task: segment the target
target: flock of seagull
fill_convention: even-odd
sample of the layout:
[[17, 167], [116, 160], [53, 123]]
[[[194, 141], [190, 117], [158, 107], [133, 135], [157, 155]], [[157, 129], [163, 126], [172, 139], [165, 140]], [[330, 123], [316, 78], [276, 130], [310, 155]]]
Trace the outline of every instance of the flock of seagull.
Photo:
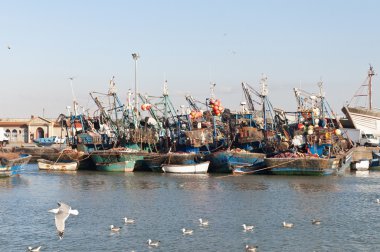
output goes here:
[[[68, 205], [62, 202], [58, 202], [58, 208], [47, 211], [55, 214], [55, 225], [58, 233], [59, 239], [62, 239], [64, 234], [65, 228], [65, 222], [70, 215], [77, 215], [79, 214], [78, 210], [73, 209]], [[160, 241], [156, 241], [154, 240], [148, 239], [146, 244], [150, 247], [156, 247], [160, 246]], [[256, 252], [258, 247], [259, 246], [251, 245], [245, 245], [245, 250], [251, 252]], [[253, 231], [256, 226], [243, 224], [242, 223], [243, 231]], [[195, 231], [191, 229], [182, 228], [183, 235], [192, 235]], [[27, 251], [34, 252], [39, 252], [42, 246], [33, 247], [29, 246]], [[199, 218], [200, 226], [206, 227], [209, 225], [209, 221]], [[136, 220], [125, 217], [123, 219], [125, 224], [134, 224]], [[282, 226], [285, 228], [293, 228], [295, 224], [283, 221]], [[111, 232], [119, 232], [122, 227], [118, 227], [113, 225], [110, 225]], [[314, 225], [320, 225], [321, 221], [317, 219], [312, 219], [311, 222]], [[380, 199], [376, 199], [376, 203], [380, 204]]]
[[[69, 205], [62, 202], [58, 202], [58, 208], [47, 211], [55, 214], [55, 225], [58, 233], [59, 239], [62, 239], [64, 234], [65, 228], [65, 222], [70, 215], [77, 215], [79, 214], [78, 210], [72, 209]], [[156, 247], [160, 246], [160, 241], [156, 241], [154, 240], [148, 239], [146, 244], [150, 247]], [[256, 252], [258, 247], [259, 246], [251, 245], [245, 245], [245, 250], [251, 252]], [[246, 231], [253, 231], [255, 227], [251, 225], [242, 224], [243, 230]], [[183, 235], [192, 235], [195, 231], [191, 229], [182, 228]], [[199, 218], [199, 225], [205, 227], [209, 226], [209, 221]], [[27, 251], [34, 252], [39, 252], [42, 246], [33, 247], [29, 246]], [[134, 224], [136, 220], [125, 217], [123, 219], [125, 224]], [[120, 231], [122, 227], [118, 227], [110, 224], [110, 230], [115, 233]], [[290, 223], [284, 221], [282, 224], [284, 228], [293, 228], [294, 224]], [[317, 225], [321, 224], [321, 220], [313, 219], [311, 224]], [[376, 202], [380, 204], [380, 200], [378, 198]]]

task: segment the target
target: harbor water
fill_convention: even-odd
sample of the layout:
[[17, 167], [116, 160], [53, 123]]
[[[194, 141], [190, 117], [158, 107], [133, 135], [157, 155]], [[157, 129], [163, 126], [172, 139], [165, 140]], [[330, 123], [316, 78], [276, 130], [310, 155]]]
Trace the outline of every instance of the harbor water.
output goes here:
[[[258, 251], [380, 251], [380, 241], [378, 237], [380, 229], [379, 215], [380, 205], [375, 200], [380, 197], [380, 172], [348, 173], [342, 176], [311, 177], [291, 176], [265, 176], [261, 175], [229, 176], [219, 174], [191, 175], [181, 175], [144, 172], [134, 173], [108, 173], [88, 171], [80, 171], [69, 173], [39, 171], [35, 164], [28, 164], [20, 176], [0, 179], [0, 251], [26, 251], [27, 247], [41, 245], [41, 251], [245, 251], [245, 244], [258, 245]], [[63, 201], [79, 211], [79, 215], [67, 218], [64, 238], [59, 240], [54, 223], [54, 214], [47, 211], [57, 207], [57, 201]], [[161, 241], [158, 248], [149, 247], [146, 243], [148, 239]], [[199, 226], [198, 218], [209, 219], [209, 226], [204, 227]], [[110, 224], [123, 227], [118, 233], [110, 232]], [[242, 224], [255, 225], [254, 231], [243, 231]], [[193, 235], [183, 235], [181, 228], [194, 229]], [[135, 223], [126, 225], [123, 220], [124, 216], [135, 219]], [[294, 228], [282, 228], [283, 221], [294, 223]], [[321, 219], [321, 225], [313, 225], [311, 219]]]

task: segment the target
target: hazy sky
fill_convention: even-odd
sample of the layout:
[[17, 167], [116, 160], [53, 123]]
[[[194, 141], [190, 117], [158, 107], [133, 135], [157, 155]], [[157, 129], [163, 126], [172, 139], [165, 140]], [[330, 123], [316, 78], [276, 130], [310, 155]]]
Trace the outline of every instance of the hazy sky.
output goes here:
[[[1, 85], [0, 118], [17, 117], [25, 118], [35, 115], [56, 118], [73, 101], [69, 77], [75, 76], [73, 83], [74, 94], [81, 105], [87, 108], [95, 107], [89, 95], [90, 91], [106, 92], [110, 78], [114, 75], [120, 97], [124, 102], [128, 88], [134, 88], [134, 63], [131, 54], [136, 51], [141, 57], [137, 63], [138, 86], [141, 92], [160, 96], [164, 80], [168, 80], [169, 92], [175, 105], [186, 104], [184, 94], [189, 93], [199, 100], [204, 100], [210, 94], [210, 82], [216, 82], [215, 93], [226, 107], [237, 108], [242, 100], [241, 82], [244, 81], [257, 88], [262, 73], [268, 76], [269, 94], [273, 106], [295, 111], [296, 104], [292, 88], [297, 87], [313, 92], [318, 92], [317, 82], [323, 80], [327, 98], [334, 110], [339, 111], [344, 103], [349, 100], [366, 78], [369, 63], [380, 73], [380, 1], [360, 0], [355, 1], [343, 0], [310, 1], [274, 0], [259, 1], [251, 0], [193, 0], [189, 1], [167, 0], [141, 0], [137, 1], [117, 0], [61, 0], [0, 1], [0, 81]], [[374, 106], [379, 107], [380, 77], [374, 76]]]

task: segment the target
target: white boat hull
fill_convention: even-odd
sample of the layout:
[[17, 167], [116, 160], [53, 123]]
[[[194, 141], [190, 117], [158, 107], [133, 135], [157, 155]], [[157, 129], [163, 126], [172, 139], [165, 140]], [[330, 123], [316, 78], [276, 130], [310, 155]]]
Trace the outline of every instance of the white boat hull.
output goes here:
[[346, 115], [347, 119], [349, 119], [354, 127], [354, 128], [362, 130], [362, 131], [374, 134], [376, 137], [380, 137], [380, 111], [378, 110], [373, 109], [371, 110], [363, 108], [357, 107], [343, 107], [342, 110], [345, 115]]
[[359, 160], [361, 161], [353, 162], [351, 164], [351, 168], [352, 170], [361, 171], [365, 171], [369, 170], [370, 162], [370, 160]]
[[179, 165], [171, 164], [164, 164], [162, 167], [163, 172], [170, 173], [192, 174], [202, 174], [207, 173], [209, 167], [210, 161], [207, 161], [205, 162], [193, 164], [183, 164]]
[[38, 166], [40, 170], [45, 170], [64, 171], [76, 171], [78, 168], [78, 162], [67, 162], [69, 163], [61, 162], [55, 162], [43, 159], [38, 159], [37, 162], [38, 162]]

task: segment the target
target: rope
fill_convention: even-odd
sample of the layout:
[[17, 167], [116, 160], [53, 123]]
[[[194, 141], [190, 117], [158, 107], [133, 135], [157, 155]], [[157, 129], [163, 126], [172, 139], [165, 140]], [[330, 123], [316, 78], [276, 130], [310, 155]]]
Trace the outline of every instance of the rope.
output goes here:
[[62, 155], [64, 151], [63, 149], [60, 153], [60, 154], [57, 159], [54, 163], [53, 165], [55, 165], [58, 161]]
[[293, 162], [294, 162], [298, 159], [295, 159], [285, 162], [275, 165], [252, 171], [248, 171], [243, 173], [233, 173], [229, 175], [218, 177], [216, 178], [223, 178], [233, 176], [240, 176], [246, 174], [256, 173], [256, 172], [264, 170], [271, 169], [278, 166], [286, 164]]
[[[278, 166], [290, 163], [298, 160], [296, 159], [295, 159], [285, 162], [275, 165], [268, 167], [263, 168], [252, 171], [249, 171], [242, 173], [241, 172], [241, 176], [243, 174], [249, 174], [264, 170], [271, 169]], [[238, 175], [240, 173], [234, 173], [236, 174], [232, 174], [234, 175]]]

